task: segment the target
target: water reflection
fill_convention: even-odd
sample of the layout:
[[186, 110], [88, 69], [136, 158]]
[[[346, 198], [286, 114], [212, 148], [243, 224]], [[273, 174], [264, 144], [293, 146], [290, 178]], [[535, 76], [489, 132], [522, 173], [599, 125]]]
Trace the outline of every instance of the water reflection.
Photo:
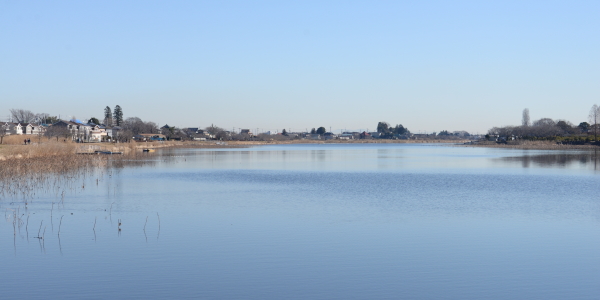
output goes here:
[[[130, 213], [119, 212], [128, 219], [118, 219], [118, 224], [113, 224], [110, 214], [107, 210], [102, 214], [91, 217], [83, 215], [83, 211], [78, 214], [64, 212], [60, 217], [56, 216], [52, 217], [48, 212], [42, 213], [37, 206], [30, 212], [18, 214], [18, 209], [5, 209], [11, 213], [5, 213], [5, 224], [8, 228], [1, 226], [0, 231], [12, 236], [13, 250], [15, 256], [21, 252], [28, 253], [31, 247], [39, 248], [40, 253], [45, 254], [49, 251], [63, 255], [64, 249], [68, 253], [77, 253], [86, 242], [93, 239], [95, 245], [98, 240], [103, 241], [105, 246], [109, 247], [115, 243], [115, 238], [120, 238], [126, 234], [127, 238], [135, 240], [148, 242], [148, 236], [154, 237], [159, 240], [161, 232], [160, 216], [157, 211], [155, 217], [151, 214], [134, 216]], [[59, 222], [58, 231], [54, 233], [46, 224], [54, 218]], [[37, 245], [30, 242], [30, 235], [33, 240], [37, 240]], [[67, 243], [67, 247], [63, 249], [63, 238]], [[33, 232], [29, 232], [29, 227], [33, 227]], [[2, 235], [0, 241], [8, 236]]]
[[[0, 223], [0, 253], [15, 257], [2, 262], [4, 269], [18, 272], [2, 272], [3, 299], [61, 298], [67, 290], [75, 298], [133, 298], [280, 299], [296, 295], [295, 299], [333, 298], [346, 299], [444, 298], [459, 299], [565, 298], [596, 299], [600, 244], [597, 192], [600, 176], [585, 170], [597, 165], [597, 156], [586, 152], [523, 151], [519, 150], [390, 145], [374, 146], [314, 145], [225, 150], [174, 149], [141, 156], [140, 160], [122, 161], [103, 172], [87, 174], [85, 179], [71, 177], [58, 182], [61, 188], [29, 191], [27, 203], [0, 201], [6, 221]], [[533, 172], [543, 166], [560, 168], [571, 167], [570, 172]], [[161, 216], [166, 221], [161, 237]]]
[[538, 167], [555, 167], [562, 168], [577, 167], [592, 168], [598, 171], [600, 159], [597, 150], [593, 152], [569, 153], [560, 153], [516, 156], [495, 158], [494, 161], [502, 163], [519, 163], [523, 168]]

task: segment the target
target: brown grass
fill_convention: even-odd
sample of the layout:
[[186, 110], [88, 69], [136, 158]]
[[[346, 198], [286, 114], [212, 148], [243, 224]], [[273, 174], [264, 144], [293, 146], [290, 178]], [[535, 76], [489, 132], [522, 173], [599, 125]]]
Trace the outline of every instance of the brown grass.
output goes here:
[[[10, 137], [8, 145], [0, 145], [0, 198], [12, 198], [26, 201], [34, 196], [37, 189], [52, 190], [59, 194], [63, 193], [67, 187], [72, 186], [72, 181], [99, 170], [104, 166], [109, 165], [109, 157], [97, 155], [79, 155], [82, 149], [81, 144], [69, 142], [47, 140], [43, 143], [39, 143], [32, 140], [30, 145], [12, 144], [17, 137]], [[22, 136], [18, 138], [22, 141]]]

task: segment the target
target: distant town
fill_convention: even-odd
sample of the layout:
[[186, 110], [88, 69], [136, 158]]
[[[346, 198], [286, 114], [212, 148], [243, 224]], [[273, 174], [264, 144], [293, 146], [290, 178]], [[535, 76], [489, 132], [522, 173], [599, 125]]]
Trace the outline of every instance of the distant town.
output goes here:
[[10, 109], [11, 120], [0, 122], [0, 144], [3, 137], [13, 135], [20, 135], [51, 138], [58, 140], [86, 143], [112, 142], [186, 140], [201, 141], [211, 140], [230, 141], [261, 141], [301, 139], [318, 140], [393, 139], [455, 139], [474, 138], [468, 132], [464, 131], [449, 132], [444, 130], [438, 133], [420, 134], [413, 134], [401, 124], [392, 126], [385, 122], [378, 122], [376, 131], [368, 132], [342, 131], [338, 133], [331, 132], [322, 126], [299, 132], [294, 132], [284, 129], [280, 131], [264, 131], [258, 132], [248, 128], [239, 128], [235, 130], [227, 130], [212, 124], [206, 127], [188, 127], [182, 128], [166, 124], [162, 126], [150, 121], [144, 121], [137, 117], [123, 118], [123, 109], [118, 105], [113, 109], [106, 106], [102, 120], [94, 117], [85, 119], [70, 118], [66, 120], [44, 113], [35, 113], [31, 111], [22, 109]]
[[297, 140], [340, 140], [385, 139], [415, 140], [420, 139], [454, 139], [503, 143], [522, 140], [542, 140], [570, 144], [596, 144], [600, 120], [600, 109], [596, 104], [591, 108], [588, 119], [590, 122], [581, 122], [577, 126], [567, 121], [544, 118], [531, 122], [528, 109], [523, 110], [521, 126], [492, 127], [486, 135], [473, 135], [465, 131], [456, 131], [450, 132], [446, 130], [424, 134], [414, 134], [401, 124], [393, 126], [386, 122], [378, 122], [376, 131], [342, 131], [334, 133], [321, 126], [300, 132], [292, 132], [288, 130], [254, 132], [248, 128], [242, 128], [227, 130], [212, 124], [206, 127], [191, 127], [181, 128], [166, 124], [162, 126], [150, 121], [144, 121], [137, 117], [123, 118], [123, 109], [118, 105], [113, 108], [105, 107], [102, 120], [94, 117], [84, 119], [70, 118], [66, 120], [44, 113], [37, 113], [23, 109], [10, 109], [10, 120], [0, 122], [0, 145], [6, 136], [23, 135], [25, 144], [32, 137], [71, 141], [81, 143], [165, 141], [171, 140], [180, 141], [205, 141], [209, 140], [230, 141], [274, 141]]

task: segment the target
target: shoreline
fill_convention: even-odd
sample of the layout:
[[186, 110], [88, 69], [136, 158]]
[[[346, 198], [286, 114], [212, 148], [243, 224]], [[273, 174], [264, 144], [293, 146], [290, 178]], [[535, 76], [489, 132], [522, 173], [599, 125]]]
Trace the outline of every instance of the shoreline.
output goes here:
[[600, 149], [600, 147], [595, 145], [580, 145], [558, 144], [552, 141], [511, 141], [504, 144], [500, 144], [493, 142], [486, 141], [477, 143], [469, 144], [455, 145], [461, 147], [477, 147], [490, 148], [511, 149], [534, 150], [596, 150]]
[[217, 149], [222, 148], [240, 148], [256, 146], [273, 145], [310, 144], [405, 144], [428, 143], [442, 143], [449, 144], [464, 143], [469, 140], [447, 140], [443, 139], [419, 140], [380, 140], [370, 139], [368, 140], [296, 140], [274, 141], [178, 141], [152, 142], [135, 142], [114, 144], [110, 143], [80, 143], [55, 141], [51, 140], [50, 141], [34, 142], [30, 145], [16, 144], [0, 144], [0, 161], [8, 160], [17, 158], [48, 157], [60, 155], [79, 154], [92, 154], [96, 151], [121, 152], [124, 154], [129, 154], [136, 153], [145, 149], [176, 148], [193, 148], [208, 149], [213, 148]]
[[[562, 145], [545, 141], [528, 141], [510, 142], [506, 144], [498, 144], [494, 142], [474, 143], [464, 140], [435, 140], [362, 140], [346, 141], [335, 140], [325, 141], [303, 140], [279, 141], [238, 141], [228, 142], [206, 141], [193, 141], [145, 142], [137, 142], [118, 144], [102, 144], [98, 143], [82, 144], [60, 141], [47, 141], [25, 145], [0, 145], [0, 184], [4, 185], [0, 193], [0, 200], [4, 198], [31, 198], [29, 192], [40, 186], [46, 186], [49, 182], [53, 184], [61, 180], [72, 180], [78, 178], [77, 174], [93, 174], [105, 172], [110, 168], [114, 167], [121, 168], [128, 165], [139, 165], [152, 163], [151, 156], [145, 154], [144, 149], [179, 148], [219, 149], [274, 145], [315, 144], [430, 144], [447, 145], [455, 147], [478, 147], [535, 150], [598, 150], [599, 146], [587, 145]], [[95, 151], [104, 151], [120, 155], [100, 155]], [[28, 178], [24, 182], [15, 178]], [[97, 154], [95, 155], [79, 155], [81, 154]]]
[[362, 140], [304, 140], [262, 141], [178, 141], [152, 142], [135, 142], [115, 144], [109, 143], [81, 143], [55, 141], [51, 140], [35, 142], [29, 145], [17, 144], [0, 144], [0, 162], [14, 159], [50, 157], [81, 154], [92, 154], [96, 151], [121, 152], [126, 155], [132, 155], [147, 149], [176, 148], [222, 149], [231, 148], [242, 148], [256, 146], [306, 144], [432, 144], [453, 144], [458, 147], [476, 147], [510, 149], [537, 150], [595, 150], [600, 148], [594, 145], [565, 145], [550, 141], [510, 141], [504, 145], [488, 141], [478, 142], [462, 139], [431, 139], [409, 140], [391, 140], [366, 139]]
[[[79, 143], [51, 140], [39, 140], [28, 145], [20, 144], [0, 144], [0, 184], [4, 186], [0, 193], [0, 200], [8, 198], [30, 199], [28, 192], [61, 180], [72, 180], [78, 178], [77, 174], [93, 174], [98, 171], [104, 172], [111, 167], [120, 168], [127, 165], [137, 165], [151, 163], [148, 159], [152, 157], [145, 154], [144, 149], [193, 148], [215, 149], [236, 148], [269, 145], [302, 144], [334, 144], [417, 143], [455, 143], [466, 142], [462, 140], [386, 140], [324, 141], [296, 140], [284, 141], [234, 141], [230, 142], [210, 141], [135, 142], [118, 144], [102, 143]], [[97, 153], [97, 151], [113, 153], [117, 155], [105, 155]], [[28, 178], [24, 181], [15, 180], [15, 178]], [[151, 150], [147, 152], [155, 152]]]

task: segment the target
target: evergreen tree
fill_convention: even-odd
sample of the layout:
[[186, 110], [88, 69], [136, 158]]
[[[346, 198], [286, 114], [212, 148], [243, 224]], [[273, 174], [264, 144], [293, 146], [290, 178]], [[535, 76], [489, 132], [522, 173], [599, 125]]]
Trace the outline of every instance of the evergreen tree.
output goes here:
[[114, 109], [113, 115], [115, 124], [117, 126], [121, 126], [121, 125], [123, 121], [123, 113], [121, 107], [118, 105], [116, 105]]
[[409, 131], [401, 124], [398, 125], [397, 124], [393, 131], [394, 133], [395, 134], [402, 135], [407, 133]]
[[386, 122], [379, 122], [377, 126], [377, 132], [381, 134], [387, 134], [389, 130], [389, 124]]
[[112, 112], [110, 107], [108, 106], [106, 106], [104, 110], [104, 125], [109, 126], [109, 127], [112, 126]]

